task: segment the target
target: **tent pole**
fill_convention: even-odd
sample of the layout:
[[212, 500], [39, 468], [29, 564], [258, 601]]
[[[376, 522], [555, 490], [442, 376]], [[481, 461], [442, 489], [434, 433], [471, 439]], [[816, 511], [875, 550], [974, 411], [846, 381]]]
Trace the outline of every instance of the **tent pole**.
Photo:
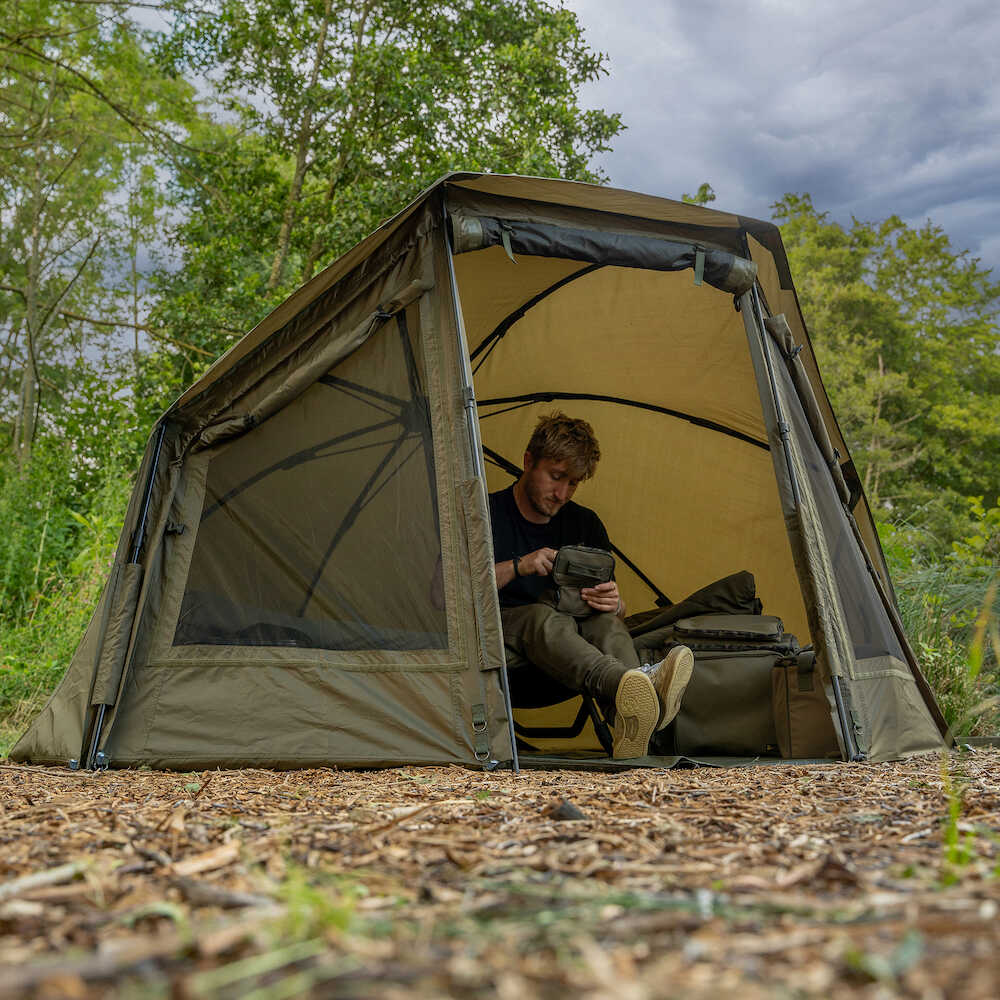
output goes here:
[[[801, 493], [792, 459], [790, 443], [790, 429], [783, 412], [771, 358], [771, 354], [766, 340], [767, 336], [761, 304], [756, 281], [751, 291], [756, 323], [773, 397], [777, 421], [790, 481], [796, 513], [800, 513], [801, 501]], [[847, 759], [852, 762], [864, 759], [857, 746], [848, 716], [840, 678], [831, 671], [831, 681], [839, 724], [842, 732]]]
[[[138, 523], [133, 538], [128, 563], [137, 563], [145, 538], [146, 528], [152, 491], [166, 428], [166, 420], [160, 422], [154, 453], [151, 462], [144, 493], [143, 503]], [[97, 708], [90, 744], [84, 764], [85, 769], [97, 769], [95, 764], [100, 736], [108, 706], [102, 703]]]
[[[920, 671], [918, 661], [905, 632], [899, 613], [887, 587], [875, 566], [874, 561], [861, 535], [851, 504], [842, 501], [845, 516], [872, 580], [873, 585], [887, 615], [890, 626], [899, 643], [904, 656], [910, 667], [916, 671], [915, 679], [918, 687], [931, 714], [943, 735], [947, 733], [948, 727], [947, 723], [937, 706], [932, 693]], [[802, 393], [797, 382], [793, 378], [793, 384], [800, 402], [803, 402]], [[813, 436], [819, 446], [819, 441], [814, 431]], [[801, 360], [797, 362], [801, 368]]]
[[[449, 218], [446, 198], [442, 190], [441, 205], [445, 255], [449, 279], [462, 374], [464, 403], [475, 476], [479, 479], [484, 495], [486, 494], [486, 472], [480, 435], [469, 353], [453, 260], [453, 250], [449, 234]], [[500, 670], [501, 685], [508, 724], [512, 756], [512, 766], [515, 773], [520, 772], [511, 698], [505, 657], [502, 654]], [[480, 633], [480, 645], [484, 641]]]
[[801, 505], [801, 494], [792, 458], [790, 444], [790, 428], [784, 417], [769, 349], [767, 345], [763, 314], [756, 283], [755, 282], [752, 292], [756, 323], [773, 397], [777, 421], [793, 496], [794, 504], [797, 514]]
[[144, 542], [152, 491], [155, 478], [156, 468], [158, 464], [166, 429], [166, 420], [160, 423], [157, 441], [146, 485], [142, 511], [133, 540], [133, 545], [128, 562], [133, 563], [137, 562]]

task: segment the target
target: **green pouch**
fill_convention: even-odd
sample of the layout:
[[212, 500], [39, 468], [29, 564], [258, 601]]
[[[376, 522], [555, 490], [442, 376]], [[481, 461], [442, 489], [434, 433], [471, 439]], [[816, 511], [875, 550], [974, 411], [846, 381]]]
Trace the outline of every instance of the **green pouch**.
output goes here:
[[593, 587], [611, 580], [614, 574], [615, 560], [611, 553], [603, 549], [579, 545], [567, 545], [558, 550], [551, 574], [555, 586], [547, 590], [539, 597], [539, 601], [577, 618], [586, 618], [596, 612], [580, 597], [580, 589]]

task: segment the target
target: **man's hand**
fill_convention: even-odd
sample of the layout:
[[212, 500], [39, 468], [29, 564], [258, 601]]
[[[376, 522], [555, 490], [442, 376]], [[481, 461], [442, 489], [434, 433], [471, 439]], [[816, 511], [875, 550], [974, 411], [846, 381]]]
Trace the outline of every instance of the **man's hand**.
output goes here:
[[[535, 575], [546, 576], [551, 572], [557, 552], [551, 548], [541, 548], [519, 558], [517, 575], [522, 577]], [[502, 589], [515, 579], [512, 559], [495, 564], [495, 572], [498, 589]]]
[[580, 593], [583, 600], [593, 609], [598, 612], [619, 613], [622, 609], [618, 586], [614, 580], [591, 588], [581, 588]]
[[550, 575], [558, 551], [551, 548], [541, 548], [521, 557], [518, 564], [518, 575], [523, 576], [535, 575], [542, 576]]

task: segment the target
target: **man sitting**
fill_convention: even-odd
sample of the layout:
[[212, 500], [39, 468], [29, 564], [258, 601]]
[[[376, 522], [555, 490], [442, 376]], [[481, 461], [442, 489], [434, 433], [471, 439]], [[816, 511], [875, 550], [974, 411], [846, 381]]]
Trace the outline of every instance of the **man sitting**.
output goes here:
[[560, 546], [574, 544], [610, 549], [610, 540], [600, 517], [571, 499], [579, 483], [593, 475], [601, 453], [590, 423], [558, 412], [539, 420], [524, 454], [522, 475], [512, 486], [489, 495], [496, 569], [505, 644], [567, 689], [593, 695], [612, 727], [614, 758], [645, 756], [651, 736], [674, 718], [694, 666], [693, 653], [685, 646], [674, 647], [662, 662], [643, 669], [624, 623], [625, 607], [614, 580], [581, 590], [581, 596], [595, 613], [581, 620], [539, 602]]

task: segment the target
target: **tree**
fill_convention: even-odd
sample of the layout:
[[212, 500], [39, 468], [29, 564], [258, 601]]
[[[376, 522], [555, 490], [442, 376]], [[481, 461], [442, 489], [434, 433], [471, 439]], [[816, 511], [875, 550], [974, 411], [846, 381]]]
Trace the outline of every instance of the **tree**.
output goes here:
[[704, 206], [715, 200], [716, 196], [711, 186], [708, 182], [704, 182], [699, 187], [696, 194], [692, 195], [687, 193], [683, 194], [681, 200], [686, 203]]
[[877, 223], [856, 220], [846, 229], [815, 209], [808, 195], [787, 195], [774, 206], [774, 217], [780, 222], [798, 292], [834, 405], [874, 506], [893, 511], [897, 517], [932, 520], [944, 550], [967, 521], [968, 497], [985, 497], [987, 506], [994, 505], [1000, 488], [1000, 422], [1000, 358], [996, 350], [1000, 309], [1000, 287], [968, 252], [954, 250], [947, 235], [930, 221], [914, 229], [895, 216]]
[[[159, 320], [215, 353], [328, 260], [345, 250], [442, 173], [457, 168], [601, 179], [588, 165], [621, 128], [620, 116], [577, 106], [578, 87], [605, 72], [603, 56], [587, 47], [573, 13], [540, 0], [290, 0], [220, 0], [204, 6], [177, 0], [171, 5], [172, 29], [159, 48], [163, 65], [208, 76], [228, 125], [199, 143], [212, 151], [191, 161], [190, 172], [210, 179], [201, 188], [182, 182], [181, 195], [192, 220], [175, 234], [186, 268], [164, 286]], [[205, 278], [191, 278], [194, 262]]]
[[[16, 456], [23, 471], [30, 461], [41, 417], [51, 416], [72, 395], [74, 378], [89, 368], [92, 356], [113, 354], [120, 330], [135, 335], [146, 328], [135, 309], [131, 320], [115, 314], [115, 261], [120, 242], [118, 198], [130, 164], [135, 170], [136, 203], [144, 197], [137, 188], [153, 186], [151, 155], [138, 122], [140, 114], [169, 122], [163, 106], [185, 103], [191, 88], [150, 75], [140, 33], [125, 20], [107, 16], [92, 5], [48, 0], [26, 0], [16, 6], [0, 32], [0, 106], [6, 128], [0, 136], [0, 328], [5, 336], [0, 388]], [[134, 226], [130, 242], [134, 256], [139, 245], [138, 229]], [[136, 301], [140, 282], [137, 272], [132, 283]], [[42, 409], [43, 392], [50, 405]]]

